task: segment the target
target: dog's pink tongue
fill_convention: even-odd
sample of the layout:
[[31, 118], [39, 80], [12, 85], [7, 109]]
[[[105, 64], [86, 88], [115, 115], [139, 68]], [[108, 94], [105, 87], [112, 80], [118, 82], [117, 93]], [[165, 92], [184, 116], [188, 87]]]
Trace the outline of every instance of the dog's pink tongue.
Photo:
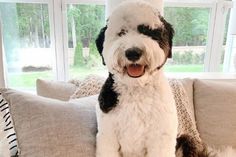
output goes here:
[[132, 64], [127, 67], [127, 72], [129, 76], [134, 77], [138, 77], [142, 75], [143, 75], [144, 71], [144, 66], [142, 65], [136, 64]]

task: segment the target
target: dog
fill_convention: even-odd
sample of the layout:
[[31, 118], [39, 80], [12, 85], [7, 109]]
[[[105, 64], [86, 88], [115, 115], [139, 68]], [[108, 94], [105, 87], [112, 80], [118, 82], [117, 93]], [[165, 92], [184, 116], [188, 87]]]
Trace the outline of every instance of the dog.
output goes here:
[[109, 75], [103, 86], [98, 98], [99, 104], [97, 107], [97, 114], [98, 130], [96, 148], [96, 157], [175, 157], [175, 152], [177, 133], [178, 121], [175, 103], [168, 81], [164, 75], [163, 66], [166, 62], [167, 58], [171, 58], [172, 41], [174, 33], [172, 26], [161, 16], [158, 10], [145, 1], [138, 0], [136, 1], [126, 1], [120, 4], [112, 13], [109, 18], [105, 27], [101, 29], [100, 33], [96, 41], [97, 48], [103, 60], [103, 64], [108, 67]]

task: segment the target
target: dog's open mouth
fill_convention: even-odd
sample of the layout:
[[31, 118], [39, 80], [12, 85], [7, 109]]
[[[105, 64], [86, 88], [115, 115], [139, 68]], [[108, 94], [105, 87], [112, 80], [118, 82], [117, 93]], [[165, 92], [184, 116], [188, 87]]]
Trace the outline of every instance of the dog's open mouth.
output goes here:
[[126, 66], [127, 74], [131, 77], [135, 78], [140, 77], [145, 73], [145, 66], [144, 65], [136, 64], [130, 64]]

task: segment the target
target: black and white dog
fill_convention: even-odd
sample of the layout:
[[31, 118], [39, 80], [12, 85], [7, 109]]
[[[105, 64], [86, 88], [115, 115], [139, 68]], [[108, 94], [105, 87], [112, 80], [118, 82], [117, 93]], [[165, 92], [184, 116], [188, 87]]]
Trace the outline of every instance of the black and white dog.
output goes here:
[[171, 89], [166, 78], [163, 73], [163, 67], [168, 57], [171, 57], [172, 40], [174, 31], [171, 25], [162, 17], [158, 11], [148, 3], [143, 1], [126, 1], [117, 7], [110, 16], [106, 26], [101, 31], [96, 41], [97, 47], [108, 69], [109, 75], [103, 87], [99, 96], [99, 105], [97, 109], [98, 128], [97, 139], [97, 146], [96, 157], [175, 157], [175, 150], [178, 124], [177, 119], [177, 112]]
[[[139, 0], [134, 1], [126, 1], [117, 7], [110, 16], [106, 26], [101, 30], [96, 42], [97, 48], [103, 59], [103, 64], [107, 66], [109, 72], [109, 76], [104, 84], [99, 96], [99, 104], [97, 108], [98, 131], [97, 135], [96, 152], [96, 157], [192, 157], [208, 157], [208, 152], [204, 147], [200, 150], [195, 142], [189, 136], [184, 135], [177, 138], [177, 133], [178, 121], [176, 108], [171, 89], [166, 78], [163, 73], [163, 66], [167, 59], [171, 57], [172, 40], [174, 32], [172, 27], [160, 14], [158, 10], [145, 1]], [[226, 151], [216, 157], [232, 157], [236, 154], [232, 151], [234, 155], [230, 155], [230, 151]]]

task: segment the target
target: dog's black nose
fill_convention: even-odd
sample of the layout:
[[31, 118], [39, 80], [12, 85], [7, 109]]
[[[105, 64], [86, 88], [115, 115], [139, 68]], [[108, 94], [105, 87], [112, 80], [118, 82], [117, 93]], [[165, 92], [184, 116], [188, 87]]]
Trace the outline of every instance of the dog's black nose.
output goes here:
[[142, 50], [138, 48], [134, 47], [134, 48], [127, 49], [125, 52], [125, 56], [126, 56], [128, 60], [133, 61], [133, 62], [139, 60], [142, 55]]

